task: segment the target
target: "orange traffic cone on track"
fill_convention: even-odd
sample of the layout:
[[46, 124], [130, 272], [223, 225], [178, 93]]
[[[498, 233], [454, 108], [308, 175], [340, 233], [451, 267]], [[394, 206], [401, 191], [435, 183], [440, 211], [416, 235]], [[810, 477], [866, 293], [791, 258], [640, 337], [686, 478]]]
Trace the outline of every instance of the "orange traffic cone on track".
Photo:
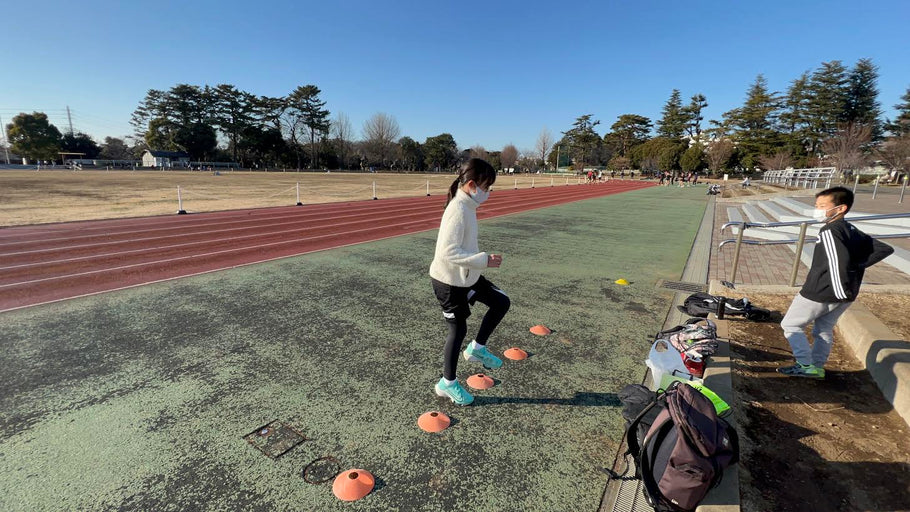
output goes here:
[[482, 374], [476, 374], [471, 376], [467, 380], [467, 384], [471, 387], [475, 389], [481, 389], [479, 390], [487, 389], [493, 386], [494, 382], [492, 378], [486, 375]]
[[336, 477], [333, 483], [333, 492], [336, 497], [343, 501], [355, 501], [362, 498], [371, 492], [374, 487], [375, 483], [373, 475], [367, 471], [360, 469], [354, 469], [345, 471]]
[[528, 356], [527, 352], [517, 347], [512, 348], [508, 349], [504, 352], [504, 356], [512, 360], [525, 360]]
[[542, 336], [549, 335], [552, 331], [548, 328], [542, 325], [536, 325], [529, 329], [531, 333]]
[[418, 419], [418, 426], [425, 431], [434, 433], [439, 432], [447, 428], [451, 422], [450, 418], [445, 413], [434, 411], [423, 413]]

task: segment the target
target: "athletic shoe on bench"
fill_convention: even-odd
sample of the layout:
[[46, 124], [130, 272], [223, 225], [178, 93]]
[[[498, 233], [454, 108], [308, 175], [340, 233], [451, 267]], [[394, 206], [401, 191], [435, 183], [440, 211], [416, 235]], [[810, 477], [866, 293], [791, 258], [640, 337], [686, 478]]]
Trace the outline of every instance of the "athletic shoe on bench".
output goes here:
[[814, 365], [805, 365], [798, 363], [791, 366], [776, 369], [779, 373], [790, 376], [817, 379], [825, 379], [825, 369]]
[[496, 369], [502, 366], [502, 360], [490, 353], [485, 346], [482, 345], [478, 348], [472, 349], [470, 343], [463, 353], [465, 359], [474, 362], [481, 362], [486, 369]]
[[450, 398], [455, 404], [464, 406], [469, 405], [473, 402], [474, 397], [463, 388], [457, 380], [451, 385], [447, 385], [444, 379], [440, 379], [435, 386], [435, 391], [438, 396]]

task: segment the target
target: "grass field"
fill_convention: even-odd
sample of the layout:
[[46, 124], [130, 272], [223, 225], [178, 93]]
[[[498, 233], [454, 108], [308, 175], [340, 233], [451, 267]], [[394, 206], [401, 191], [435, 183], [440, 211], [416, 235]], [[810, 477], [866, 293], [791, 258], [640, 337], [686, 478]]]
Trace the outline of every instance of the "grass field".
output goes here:
[[[172, 214], [178, 210], [177, 186], [181, 188], [183, 208], [190, 212], [196, 212], [295, 205], [297, 201], [296, 184], [300, 184], [301, 202], [316, 203], [372, 199], [375, 180], [377, 197], [383, 198], [425, 195], [428, 183], [431, 195], [444, 195], [454, 178], [454, 174], [398, 174], [259, 172], [223, 171], [217, 176], [210, 172], [174, 171], [0, 171], [0, 226], [7, 226], [68, 221]], [[513, 187], [548, 186], [552, 183], [566, 185], [567, 177], [540, 175], [500, 176], [497, 187]], [[570, 177], [569, 183], [577, 183], [576, 177]]]
[[[559, 511], [596, 510], [607, 479], [601, 468], [611, 465], [623, 428], [615, 391], [642, 378], [649, 337], [661, 324], [673, 295], [655, 288], [656, 280], [679, 278], [706, 205], [703, 190], [657, 187], [481, 221], [481, 247], [505, 254], [503, 267], [486, 275], [510, 294], [514, 306], [489, 342], [494, 352], [518, 345], [533, 355], [491, 373], [499, 382], [464, 409], [438, 399], [431, 388], [441, 372], [444, 324], [426, 275], [437, 233], [432, 231], [127, 290], [0, 314], [0, 490], [1, 510], [526, 510]], [[364, 468], [377, 476], [378, 488], [360, 502], [341, 503], [332, 496], [330, 484], [310, 485], [299, 474], [308, 461], [327, 455], [338, 457], [343, 469]], [[273, 461], [249, 445], [242, 437], [275, 418], [290, 423], [311, 439]], [[417, 416], [432, 409], [451, 414], [455, 423], [441, 434], [426, 434], [416, 427]], [[545, 339], [531, 335], [527, 328], [541, 322], [556, 331]], [[478, 305], [469, 321], [469, 337], [475, 332], [484, 308]], [[462, 360], [458, 368], [461, 379], [482, 369]], [[626, 288], [612, 283], [621, 277], [633, 282]]]

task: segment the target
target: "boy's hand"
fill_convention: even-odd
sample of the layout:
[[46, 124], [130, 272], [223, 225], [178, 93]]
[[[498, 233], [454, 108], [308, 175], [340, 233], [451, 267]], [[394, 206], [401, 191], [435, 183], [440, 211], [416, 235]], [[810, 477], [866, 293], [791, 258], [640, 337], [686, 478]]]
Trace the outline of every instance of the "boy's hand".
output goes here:
[[502, 260], [502, 255], [490, 254], [488, 257], [488, 265], [486, 266], [493, 268], [497, 268], [501, 266]]

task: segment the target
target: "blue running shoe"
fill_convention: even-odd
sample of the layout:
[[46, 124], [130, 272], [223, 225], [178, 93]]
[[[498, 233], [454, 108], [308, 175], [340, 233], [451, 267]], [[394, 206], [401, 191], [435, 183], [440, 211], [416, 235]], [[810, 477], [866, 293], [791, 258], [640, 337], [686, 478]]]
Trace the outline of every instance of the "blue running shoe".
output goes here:
[[776, 369], [779, 373], [790, 376], [818, 379], [825, 379], [825, 369], [814, 365], [805, 365], [798, 363], [794, 365]]
[[486, 369], [496, 369], [502, 366], [502, 360], [495, 356], [482, 345], [476, 349], [472, 349], [470, 343], [463, 353], [465, 359], [474, 362], [481, 362]]
[[444, 379], [440, 379], [435, 386], [435, 391], [438, 396], [450, 398], [455, 404], [463, 406], [469, 405], [474, 401], [474, 397], [463, 388], [457, 380], [451, 385], [447, 385]]

